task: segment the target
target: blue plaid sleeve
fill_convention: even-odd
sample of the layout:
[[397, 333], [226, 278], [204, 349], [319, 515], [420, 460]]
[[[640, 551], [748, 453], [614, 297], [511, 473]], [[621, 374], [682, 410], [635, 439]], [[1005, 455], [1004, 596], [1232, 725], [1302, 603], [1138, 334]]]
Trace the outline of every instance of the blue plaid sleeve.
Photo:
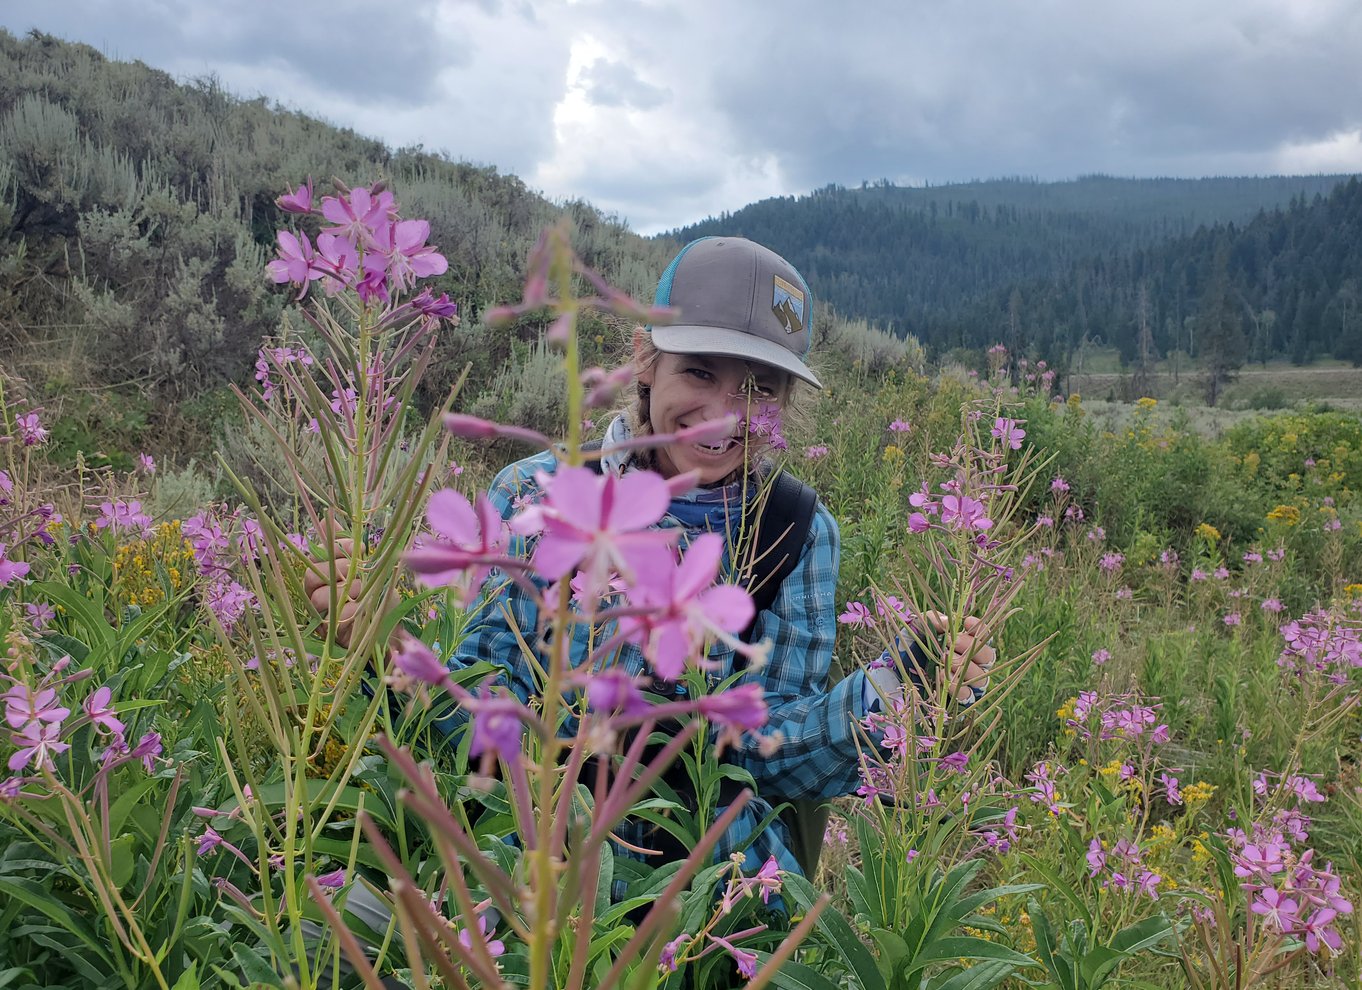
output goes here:
[[[536, 690], [532, 669], [526, 660], [516, 634], [517, 630], [528, 645], [533, 646], [538, 637], [538, 606], [524, 590], [499, 572], [493, 572], [484, 585], [482, 597], [469, 616], [466, 634], [446, 661], [451, 670], [465, 668], [480, 660], [500, 665], [505, 669], [505, 682], [522, 701], [527, 703]], [[549, 454], [543, 454], [523, 459], [505, 468], [496, 476], [487, 496], [503, 518], [508, 519], [518, 510], [523, 501], [536, 499], [540, 492], [534, 477], [537, 470], [552, 470], [556, 462]], [[529, 548], [524, 537], [512, 536], [508, 556], [523, 559], [529, 556]]]
[[761, 795], [771, 801], [830, 798], [854, 792], [860, 781], [856, 723], [865, 717], [865, 673], [859, 669], [829, 688], [829, 676], [836, 631], [835, 595], [840, 553], [837, 524], [820, 502], [798, 563], [783, 583], [772, 607], [757, 616], [754, 641], [770, 640], [772, 648], [765, 666], [746, 675], [763, 687], [770, 714], [765, 732], [779, 738], [773, 752], [761, 753], [750, 739], [731, 759], [751, 772]]

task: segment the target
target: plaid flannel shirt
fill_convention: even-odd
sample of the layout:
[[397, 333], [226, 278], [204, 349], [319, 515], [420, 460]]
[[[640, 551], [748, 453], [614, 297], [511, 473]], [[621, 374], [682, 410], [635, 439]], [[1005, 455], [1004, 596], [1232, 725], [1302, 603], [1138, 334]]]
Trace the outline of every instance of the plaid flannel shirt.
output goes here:
[[[784, 582], [771, 607], [756, 616], [754, 641], [771, 640], [770, 660], [757, 671], [746, 671], [738, 683], [760, 683], [770, 711], [765, 733], [779, 733], [779, 745], [764, 755], [749, 737], [742, 746], [726, 751], [725, 760], [751, 772], [757, 792], [715, 847], [715, 863], [745, 848], [744, 871], [755, 872], [772, 855], [782, 870], [800, 873], [785, 826], [778, 817], [757, 835], [758, 825], [774, 806], [788, 799], [827, 799], [853, 792], [859, 783], [856, 723], [866, 716], [867, 698], [875, 695], [859, 669], [833, 686], [828, 681], [836, 628], [835, 590], [839, 563], [839, 533], [834, 519], [820, 503], [817, 507], [798, 562]], [[484, 659], [505, 667], [505, 683], [525, 702], [538, 688], [506, 614], [531, 646], [539, 639], [539, 617], [536, 603], [521, 587], [493, 576], [488, 586], [500, 589], [481, 604], [471, 618], [468, 633], [447, 662], [456, 669]], [[547, 452], [522, 459], [499, 472], [488, 496], [505, 519], [521, 505], [540, 496], [535, 472], [554, 472], [558, 462]], [[710, 651], [717, 681], [734, 672], [734, 650], [719, 642]], [[617, 661], [631, 674], [647, 674], [646, 663], [638, 647], [626, 643]], [[575, 666], [587, 658], [591, 641], [587, 624], [577, 625], [570, 659]], [[648, 823], [625, 821], [617, 831], [627, 841], [646, 846]], [[526, 558], [533, 552], [534, 538], [513, 537], [511, 555]], [[669, 513], [658, 525], [682, 529], [682, 545], [698, 534]], [[598, 629], [593, 641], [603, 641]]]

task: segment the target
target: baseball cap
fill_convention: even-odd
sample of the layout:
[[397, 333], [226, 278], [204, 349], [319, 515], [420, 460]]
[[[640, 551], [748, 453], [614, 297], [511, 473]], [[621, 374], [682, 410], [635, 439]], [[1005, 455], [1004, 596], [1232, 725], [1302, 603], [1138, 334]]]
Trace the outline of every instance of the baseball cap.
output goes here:
[[680, 310], [676, 324], [650, 327], [653, 344], [662, 352], [685, 354], [713, 354], [743, 359], [779, 368], [820, 389], [822, 384], [804, 362], [812, 339], [812, 297], [807, 285], [795, 268], [771, 250], [743, 237], [707, 236], [688, 243], [677, 255], [662, 275], [655, 297], [655, 304]]

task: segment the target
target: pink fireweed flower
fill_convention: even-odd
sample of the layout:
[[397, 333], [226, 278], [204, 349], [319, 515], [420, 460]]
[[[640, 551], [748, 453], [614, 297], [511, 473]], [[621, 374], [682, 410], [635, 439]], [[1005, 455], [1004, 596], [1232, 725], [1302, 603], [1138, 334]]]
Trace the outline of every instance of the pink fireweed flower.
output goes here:
[[911, 431], [911, 425], [908, 421], [900, 419], [896, 419], [890, 423], [888, 428], [891, 432], [900, 433], [905, 433]]
[[1170, 805], [1181, 805], [1183, 801], [1178, 778], [1166, 773], [1161, 773], [1159, 777], [1159, 784], [1164, 787], [1166, 799]]
[[521, 510], [511, 521], [511, 531], [521, 535], [541, 534], [532, 559], [534, 570], [545, 580], [556, 581], [578, 567], [587, 573], [587, 599], [598, 600], [612, 571], [618, 573], [631, 583], [637, 570], [632, 558], [643, 548], [671, 544], [676, 535], [650, 529], [667, 511], [672, 493], [666, 481], [654, 472], [634, 471], [618, 477], [608, 472], [600, 476], [588, 468], [561, 467], [553, 476], [540, 471], [536, 476], [544, 495], [539, 502]]
[[1157, 888], [1162, 878], [1159, 874], [1146, 870], [1140, 872], [1136, 880], [1136, 893], [1148, 895], [1151, 899], [1158, 900]]
[[130, 756], [141, 760], [145, 770], [149, 774], [155, 772], [155, 758], [161, 755], [163, 751], [162, 741], [159, 733], [152, 731], [143, 735], [136, 746], [132, 750]]
[[659, 970], [666, 972], [675, 972], [678, 967], [676, 958], [679, 951], [691, 942], [693, 937], [686, 933], [682, 933], [664, 946], [659, 957]]
[[485, 753], [500, 757], [504, 762], [514, 765], [520, 760], [523, 722], [527, 712], [518, 700], [504, 690], [500, 693], [480, 691], [477, 697], [461, 693], [460, 699], [464, 708], [472, 714], [472, 733], [469, 755], [477, 758]]
[[312, 245], [306, 233], [301, 233], [301, 238], [286, 230], [277, 231], [278, 257], [267, 264], [266, 269], [273, 281], [277, 284], [289, 283], [302, 286], [304, 291], [308, 282], [321, 278], [324, 273], [313, 267], [315, 255]]
[[1331, 926], [1338, 912], [1331, 908], [1322, 908], [1314, 913], [1300, 925], [1300, 930], [1304, 935], [1305, 947], [1312, 953], [1318, 954], [1322, 947], [1328, 949], [1330, 954], [1341, 954], [1343, 944], [1341, 936]]
[[447, 259], [432, 246], [425, 243], [431, 231], [427, 220], [401, 220], [380, 225], [374, 232], [373, 250], [386, 260], [387, 273], [391, 284], [399, 290], [412, 287], [417, 279], [443, 274], [448, 268]]
[[828, 446], [824, 445], [812, 445], [805, 448], [804, 456], [808, 460], [819, 460], [827, 456], [829, 452]]
[[0, 588], [3, 588], [15, 580], [24, 578], [30, 572], [30, 564], [23, 561], [15, 561], [7, 558], [7, 548], [4, 543], [0, 543]]
[[1124, 563], [1125, 559], [1124, 555], [1118, 552], [1109, 552], [1104, 554], [1099, 561], [1099, 568], [1104, 572], [1110, 574], [1114, 573], [1120, 570]]
[[1252, 912], [1263, 917], [1264, 921], [1279, 931], [1284, 933], [1299, 928], [1301, 921], [1298, 915], [1299, 907], [1296, 901], [1284, 895], [1271, 886], [1255, 891], [1250, 907]]
[[764, 694], [758, 684], [745, 684], [712, 694], [702, 696], [695, 702], [698, 713], [714, 723], [737, 733], [755, 731], [766, 724], [769, 714]]
[[931, 523], [929, 518], [921, 512], [914, 512], [909, 515], [908, 524], [909, 531], [915, 534], [923, 533], [931, 528]]
[[223, 574], [216, 579], [205, 589], [204, 602], [226, 631], [230, 631], [245, 614], [246, 610], [256, 604], [254, 594], [234, 580], [230, 580]]
[[1275, 598], [1267, 598], [1261, 603], [1260, 608], [1263, 611], [1274, 614], [1279, 613], [1284, 609], [1283, 603], [1279, 600]]
[[607, 715], [617, 713], [627, 718], [646, 714], [652, 707], [642, 693], [642, 689], [650, 683], [647, 679], [630, 675], [618, 666], [592, 672], [582, 671], [576, 682], [584, 688], [590, 711]]
[[1104, 528], [1100, 526], [1096, 526], [1086, 534], [1089, 541], [1094, 542], [1101, 542], [1105, 540], [1106, 536]]
[[316, 877], [317, 883], [322, 887], [328, 890], [337, 890], [343, 887], [346, 882], [346, 870], [342, 867]]
[[1242, 616], [1237, 612], [1231, 612], [1226, 614], [1221, 618], [1225, 626], [1233, 628], [1242, 624]]
[[889, 595], [876, 598], [876, 613], [881, 616], [891, 616], [905, 621], [911, 617], [911, 613], [907, 605], [899, 597]]
[[1208, 579], [1209, 575], [1203, 570], [1199, 568], [1195, 568], [1191, 571], [1190, 580], [1194, 582], [1203, 582]]
[[106, 685], [99, 688], [84, 700], [83, 709], [94, 725], [101, 731], [116, 736], [122, 736], [125, 726], [117, 717], [111, 703], [112, 689]]
[[788, 449], [788, 443], [781, 432], [782, 424], [782, 409], [778, 403], [759, 403], [755, 412], [749, 418], [746, 424], [747, 432], [757, 437], [766, 439], [772, 448], [779, 450]]
[[458, 490], [444, 489], [431, 495], [427, 508], [426, 521], [438, 539], [424, 541], [407, 552], [404, 560], [423, 583], [432, 586], [456, 585], [464, 588], [465, 602], [475, 594], [491, 570], [493, 559], [505, 556], [509, 537], [507, 524], [484, 494], [478, 494], [475, 508]]
[[156, 464], [154, 458], [150, 455], [144, 452], [139, 454], [137, 460], [137, 468], [143, 473], [150, 475], [156, 474]]
[[1025, 421], [1003, 417], [999, 417], [995, 421], [991, 434], [995, 438], [1001, 440], [1004, 444], [1014, 450], [1019, 450], [1026, 435], [1025, 431], [1020, 428], [1020, 424]]
[[70, 713], [69, 709], [61, 705], [55, 688], [41, 688], [35, 692], [25, 684], [16, 684], [0, 696], [5, 702], [7, 724], [17, 729], [38, 723], [55, 723], [58, 727]]
[[60, 741], [61, 724], [57, 723], [47, 723], [33, 721], [24, 726], [22, 730], [14, 735], [11, 741], [17, 748], [8, 761], [8, 766], [11, 771], [19, 771], [30, 763], [36, 768], [50, 767], [52, 757], [70, 749], [69, 744]]
[[1223, 566], [1220, 566], [1215, 569], [1212, 576], [1217, 580], [1226, 580], [1229, 576], [1229, 570]]
[[1244, 552], [1242, 559], [1245, 563], [1251, 565], [1256, 563], [1260, 563], [1263, 561], [1263, 557], [1261, 553], [1254, 551]]
[[756, 974], [757, 957], [755, 953], [736, 947], [723, 937], [711, 933], [710, 937], [711, 941], [719, 945], [726, 950], [735, 963], [741, 976], [746, 980], [751, 980]]
[[[35, 630], [43, 630], [55, 617], [56, 613], [54, 607], [44, 602], [31, 602], [25, 605], [25, 610], [30, 622]], [[4, 582], [0, 582], [1, 587]]]
[[1111, 659], [1111, 652], [1103, 647], [1093, 652], [1091, 658], [1094, 663], [1099, 666], [1103, 665]]
[[1091, 840], [1085, 859], [1091, 869], [1089, 876], [1094, 877], [1106, 867], [1106, 854], [1099, 839], [1095, 838]]
[[1060, 494], [1070, 491], [1070, 484], [1061, 476], [1057, 476], [1050, 482], [1050, 488], [1052, 492]]
[[849, 601], [846, 605], [845, 611], [838, 616], [838, 623], [855, 626], [873, 626], [874, 622], [870, 608], [858, 601]]
[[282, 195], [276, 199], [276, 203], [285, 213], [308, 214], [312, 212], [313, 206], [313, 183], [310, 177], [306, 183], [300, 185], [296, 191]]
[[359, 256], [356, 246], [348, 239], [327, 233], [320, 233], [317, 238], [315, 255], [312, 261], [312, 268], [324, 278], [324, 286], [330, 293], [354, 283], [359, 274]]
[[21, 443], [25, 446], [34, 446], [43, 444], [49, 436], [49, 432], [42, 424], [37, 409], [15, 417]]
[[980, 502], [967, 496], [959, 495], [946, 495], [941, 498], [941, 522], [952, 529], [963, 529], [988, 530], [992, 525], [992, 521], [986, 517], [986, 507]]
[[473, 939], [476, 937], [492, 958], [497, 958], [504, 954], [505, 948], [504, 942], [499, 939], [489, 939], [488, 922], [486, 916], [478, 914], [478, 933], [474, 936], [468, 927], [459, 929], [458, 938], [460, 944], [471, 951], [473, 947]]
[[964, 752], [958, 751], [939, 758], [939, 764], [942, 769], [950, 773], [959, 774], [964, 773], [968, 763], [969, 755]]
[[449, 678], [449, 671], [437, 655], [423, 642], [413, 637], [406, 637], [400, 648], [394, 654], [393, 663], [399, 673], [410, 680], [425, 685], [441, 685]]
[[618, 628], [623, 637], [640, 645], [655, 672], [665, 680], [673, 681], [680, 677], [687, 658], [701, 654], [705, 640], [721, 632], [735, 634], [746, 628], [756, 611], [751, 596], [742, 586], [715, 583], [724, 555], [724, 538], [717, 533], [704, 533], [694, 539], [678, 564], [672, 547], [654, 542], [637, 546], [631, 552], [638, 574], [626, 593], [630, 604], [644, 610], [642, 614], [622, 616]]
[[322, 216], [338, 226], [325, 228], [325, 232], [342, 236], [357, 245], [373, 246], [375, 233], [381, 226], [394, 220], [397, 216], [393, 194], [386, 190], [376, 192], [370, 188], [356, 186], [344, 197], [324, 197], [321, 204]]
[[115, 531], [124, 530], [134, 530], [144, 534], [150, 529], [152, 521], [150, 516], [142, 511], [142, 504], [140, 500], [127, 501], [120, 499], [114, 501], [101, 503], [99, 516], [95, 522], [96, 529], [110, 528]]
[[223, 844], [223, 837], [210, 826], [205, 828], [204, 833], [200, 836], [196, 850], [197, 855], [201, 857]]

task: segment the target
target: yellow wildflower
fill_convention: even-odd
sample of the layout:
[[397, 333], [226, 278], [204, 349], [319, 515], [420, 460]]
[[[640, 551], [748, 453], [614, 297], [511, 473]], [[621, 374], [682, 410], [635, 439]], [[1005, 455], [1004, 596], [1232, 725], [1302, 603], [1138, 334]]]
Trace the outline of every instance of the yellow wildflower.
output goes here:
[[1157, 400], [1152, 397], [1145, 396], [1138, 399], [1135, 405], [1141, 410], [1147, 412], [1154, 409], [1157, 405]]
[[1204, 522], [1196, 527], [1195, 533], [1210, 543], [1217, 543], [1222, 539], [1222, 535], [1217, 528], [1208, 523]]
[[1279, 504], [1267, 514], [1268, 521], [1278, 521], [1283, 522], [1288, 526], [1294, 526], [1299, 523], [1301, 514], [1299, 508], [1293, 505]]

